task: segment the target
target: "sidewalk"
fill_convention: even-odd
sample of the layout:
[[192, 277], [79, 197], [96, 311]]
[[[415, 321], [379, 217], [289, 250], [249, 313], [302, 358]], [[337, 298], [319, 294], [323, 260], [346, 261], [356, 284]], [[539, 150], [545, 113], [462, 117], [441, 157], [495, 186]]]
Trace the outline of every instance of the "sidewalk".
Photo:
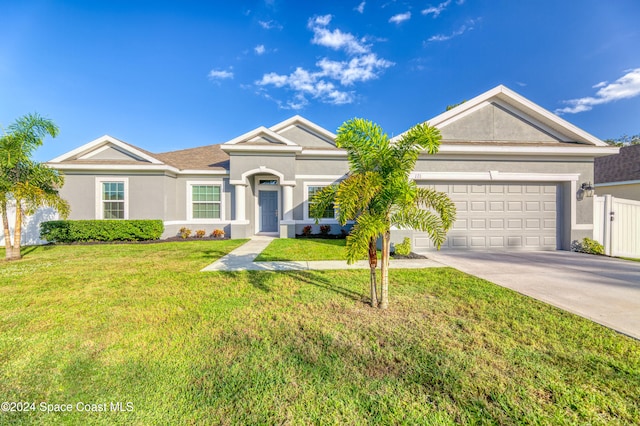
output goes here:
[[[246, 243], [201, 270], [201, 272], [222, 271], [243, 271], [247, 270], [260, 271], [282, 271], [305, 270], [369, 269], [369, 261], [359, 261], [350, 265], [344, 260], [310, 261], [282, 261], [254, 262], [255, 258], [271, 243], [274, 237], [256, 236]], [[444, 267], [445, 265], [430, 259], [391, 259], [389, 269], [417, 269], [433, 267]]]

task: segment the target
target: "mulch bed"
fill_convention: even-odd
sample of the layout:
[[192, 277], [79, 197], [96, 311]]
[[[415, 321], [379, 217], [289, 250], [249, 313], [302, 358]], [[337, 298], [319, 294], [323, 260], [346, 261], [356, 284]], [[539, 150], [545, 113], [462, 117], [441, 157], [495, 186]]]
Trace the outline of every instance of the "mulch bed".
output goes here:
[[395, 253], [390, 256], [394, 259], [428, 259], [428, 257], [412, 252], [410, 254], [405, 256]]
[[185, 238], [178, 236], [155, 240], [131, 241], [86, 241], [82, 242], [60, 243], [50, 243], [46, 245], [93, 245], [116, 244], [158, 244], [170, 242], [178, 242], [201, 241], [211, 241], [228, 240], [228, 237], [221, 238], [205, 237], [199, 238], [193, 237]]

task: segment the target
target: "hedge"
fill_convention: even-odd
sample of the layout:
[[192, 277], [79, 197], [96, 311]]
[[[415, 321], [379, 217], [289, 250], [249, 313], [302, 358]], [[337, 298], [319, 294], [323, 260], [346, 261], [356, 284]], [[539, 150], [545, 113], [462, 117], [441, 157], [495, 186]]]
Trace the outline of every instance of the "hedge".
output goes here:
[[49, 242], [53, 242], [68, 243], [72, 242], [111, 241], [133, 241], [154, 240], [159, 239], [164, 230], [163, 220], [59, 220], [40, 223], [40, 238]]

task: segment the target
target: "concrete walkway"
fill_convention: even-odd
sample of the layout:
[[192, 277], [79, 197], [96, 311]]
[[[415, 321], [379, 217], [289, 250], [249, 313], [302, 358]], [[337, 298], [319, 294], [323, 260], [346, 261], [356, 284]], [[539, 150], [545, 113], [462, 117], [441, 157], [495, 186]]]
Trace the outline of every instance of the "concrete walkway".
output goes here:
[[[324, 261], [280, 261], [254, 262], [255, 258], [269, 245], [274, 238], [263, 236], [256, 236], [246, 243], [201, 270], [202, 272], [215, 271], [242, 271], [246, 270], [263, 271], [315, 270], [361, 269], [369, 269], [368, 261], [359, 261], [349, 266], [346, 261], [342, 260]], [[394, 259], [390, 261], [390, 269], [418, 269], [432, 267], [441, 267], [446, 266], [429, 259]]]
[[428, 254], [431, 259], [459, 270], [508, 288], [576, 314], [640, 340], [640, 263], [611, 258], [564, 251], [519, 252], [514, 251], [442, 251]]

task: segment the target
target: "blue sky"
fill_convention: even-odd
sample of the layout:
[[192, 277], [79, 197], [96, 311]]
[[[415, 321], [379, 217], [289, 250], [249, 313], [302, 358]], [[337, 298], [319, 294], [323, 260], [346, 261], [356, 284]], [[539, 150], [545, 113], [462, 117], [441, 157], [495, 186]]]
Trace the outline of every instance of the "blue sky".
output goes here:
[[86, 1], [0, 1], [0, 125], [6, 126], [20, 115], [36, 111], [52, 119], [62, 128], [59, 138], [47, 140], [35, 157], [43, 162], [107, 133], [153, 153], [224, 142], [262, 125], [271, 126], [297, 113], [334, 132], [344, 120], [360, 116], [377, 122], [390, 134], [397, 134], [444, 111], [447, 106], [475, 96], [501, 83], [598, 137], [611, 138], [640, 132], [640, 2], [635, 0], [558, 0], [332, 1]]

